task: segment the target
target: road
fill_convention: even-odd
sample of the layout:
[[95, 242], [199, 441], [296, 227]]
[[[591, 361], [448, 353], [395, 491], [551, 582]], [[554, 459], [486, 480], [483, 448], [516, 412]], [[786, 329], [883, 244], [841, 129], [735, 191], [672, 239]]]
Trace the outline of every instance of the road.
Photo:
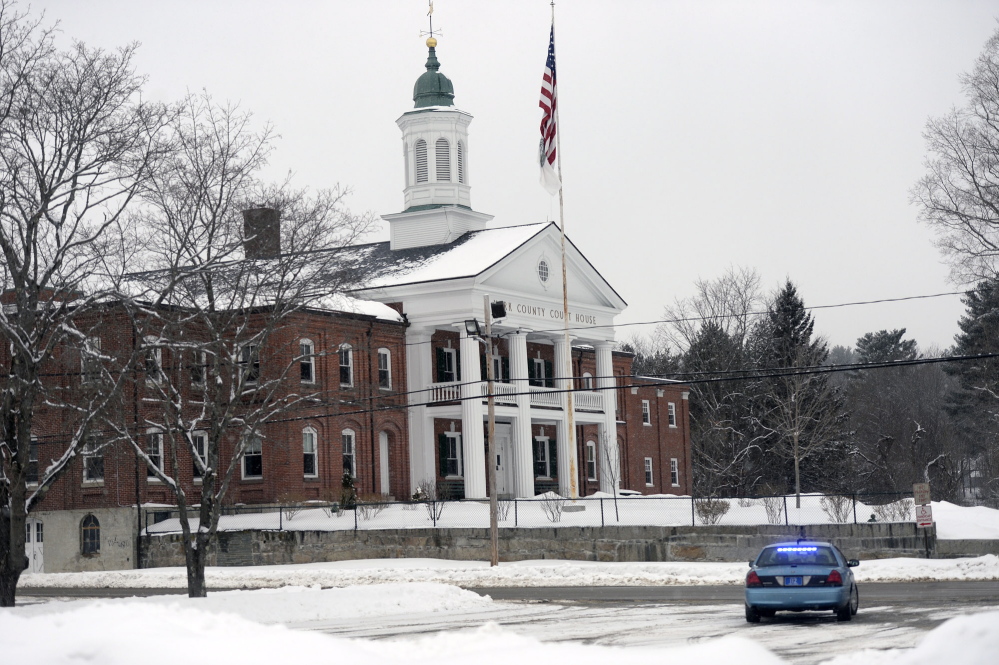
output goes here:
[[[374, 639], [398, 639], [454, 630], [473, 629], [492, 621], [510, 630], [545, 641], [571, 641], [619, 646], [676, 646], [733, 635], [752, 638], [795, 665], [811, 665], [864, 649], [912, 648], [925, 633], [952, 616], [999, 609], [999, 582], [929, 582], [921, 583], [861, 585], [861, 610], [852, 622], [838, 623], [831, 613], [782, 614], [754, 626], [744, 622], [741, 586], [647, 587], [577, 587], [472, 589], [499, 601], [485, 611], [445, 614], [357, 617], [348, 622], [311, 622], [289, 627], [344, 636]], [[178, 590], [62, 590], [47, 590], [44, 596], [19, 593], [19, 602], [43, 602], [54, 598], [143, 595], [174, 592]]]

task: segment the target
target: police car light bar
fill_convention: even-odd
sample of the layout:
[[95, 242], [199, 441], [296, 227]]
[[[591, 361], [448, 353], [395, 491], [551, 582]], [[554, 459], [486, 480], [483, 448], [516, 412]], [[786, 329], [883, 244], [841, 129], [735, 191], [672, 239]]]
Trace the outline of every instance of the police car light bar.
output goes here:
[[818, 550], [818, 547], [811, 546], [813, 547], [781, 547], [777, 548], [777, 552], [814, 552]]

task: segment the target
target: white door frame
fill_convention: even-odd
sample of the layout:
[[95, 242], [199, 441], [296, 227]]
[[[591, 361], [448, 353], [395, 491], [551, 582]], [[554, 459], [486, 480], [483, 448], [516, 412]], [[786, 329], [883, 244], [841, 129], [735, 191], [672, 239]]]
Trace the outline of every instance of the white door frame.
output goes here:
[[35, 518], [28, 518], [26, 521], [26, 533], [25, 552], [30, 564], [26, 572], [33, 573], [40, 573], [44, 572], [43, 544], [44, 536], [43, 522]]
[[498, 462], [496, 469], [497, 495], [514, 495], [513, 477], [512, 434], [512, 425], [507, 423], [497, 423], [495, 427], [496, 447], [495, 455]]

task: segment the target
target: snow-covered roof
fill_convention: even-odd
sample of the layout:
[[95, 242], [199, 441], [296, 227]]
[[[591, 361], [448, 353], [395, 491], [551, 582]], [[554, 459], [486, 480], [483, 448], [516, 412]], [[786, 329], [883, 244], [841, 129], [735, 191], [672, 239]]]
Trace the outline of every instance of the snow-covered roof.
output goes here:
[[329, 296], [321, 297], [314, 304], [310, 304], [310, 309], [319, 309], [334, 312], [338, 312], [372, 316], [378, 319], [397, 322], [403, 322], [404, 320], [401, 314], [394, 309], [380, 302], [355, 298], [341, 294], [330, 294]]
[[547, 222], [527, 225], [495, 228], [469, 232], [450, 244], [395, 250], [391, 250], [389, 241], [358, 246], [345, 250], [355, 254], [354, 258], [368, 274], [360, 291], [426, 282], [450, 280], [476, 276], [491, 267], [549, 226]]

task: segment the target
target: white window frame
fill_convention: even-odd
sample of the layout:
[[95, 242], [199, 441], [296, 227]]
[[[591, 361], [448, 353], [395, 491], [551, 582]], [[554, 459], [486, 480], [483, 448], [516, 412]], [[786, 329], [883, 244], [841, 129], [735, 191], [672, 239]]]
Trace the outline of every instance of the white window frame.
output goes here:
[[546, 376], [546, 371], [545, 360], [541, 358], [531, 358], [530, 360], [534, 367], [534, 387], [546, 387], [547, 382], [550, 377]]
[[[442, 351], [445, 359], [444, 364], [444, 376], [438, 377], [441, 379], [441, 383], [453, 383], [458, 381], [457, 366], [457, 350], [449, 347], [442, 347]], [[451, 378], [450, 380], [445, 380], [446, 375], [450, 374]], [[451, 368], [447, 368], [449, 364]]]
[[159, 342], [159, 338], [154, 336], [147, 336], [144, 340], [144, 344], [145, 348], [143, 361], [144, 365], [145, 378], [148, 383], [159, 384], [165, 377], [163, 370], [162, 353], [162, 347], [154, 345]]
[[450, 472], [450, 461], [454, 459], [455, 471], [453, 474], [449, 472], [446, 476], [448, 478], [463, 478], [462, 440], [462, 436], [460, 432], [445, 432], [447, 441], [448, 453], [447, 462]]
[[[207, 455], [208, 437], [207, 432], [200, 430], [191, 432], [192, 453], [201, 460], [203, 465], [207, 467]], [[202, 475], [196, 463], [192, 459], [192, 478], [195, 483], [202, 482]], [[202, 444], [200, 451], [196, 440], [201, 439]]]
[[[339, 386], [346, 388], [354, 387], [353, 365], [353, 348], [348, 344], [342, 344], [338, 350]], [[344, 368], [346, 368], [348, 382], [344, 382]], [[346, 358], [346, 364], [343, 362]]]
[[[390, 390], [392, 386], [391, 357], [391, 353], [389, 349], [385, 348], [379, 348], [377, 352], [378, 368], [378, 385], [381, 390]], [[382, 381], [384, 372], [385, 382]]]
[[[262, 479], [264, 474], [263, 468], [262, 443], [262, 437], [257, 434], [251, 434], [248, 439], [241, 461], [241, 477], [245, 480], [249, 479], [251, 480]], [[247, 461], [250, 456], [260, 458], [260, 471], [259, 475], [249, 475], [247, 472]]]
[[651, 415], [650, 400], [642, 400], [642, 423], [647, 426], [651, 426]]
[[677, 428], [676, 410], [676, 406], [674, 402], [669, 402], [667, 406], [668, 408], [668, 424], [670, 428]]
[[550, 436], [535, 436], [534, 439], [535, 446], [540, 445], [540, 453], [539, 460], [543, 462], [546, 471], [546, 475], [538, 476], [539, 478], [550, 479], [554, 477], [552, 473], [551, 462], [549, 451]]
[[345, 462], [349, 460], [349, 464], [343, 464], [345, 470], [348, 465], [350, 468], [350, 474], [352, 478], [357, 478], [356, 467], [356, 447], [357, 437], [355, 431], [349, 428], [344, 428], [341, 433], [342, 457]]
[[582, 390], [594, 390], [594, 383], [592, 374], [589, 372], [584, 372], [582, 375]]
[[[318, 478], [318, 434], [316, 429], [312, 427], [305, 427], [302, 432], [303, 458], [303, 477], [308, 478]], [[311, 456], [313, 472], [309, 474], [305, 468], [305, 459]]]
[[[314, 384], [316, 380], [315, 345], [310, 339], [301, 339], [299, 344], [300, 358], [300, 375], [301, 383], [306, 384]], [[306, 368], [308, 372], [308, 377], [306, 377]]]
[[240, 349], [240, 356], [239, 360], [244, 384], [254, 385], [258, 383], [260, 376], [260, 370], [259, 347], [257, 344], [244, 344]]
[[84, 348], [81, 354], [81, 382], [84, 384], [91, 384], [99, 381], [101, 374], [101, 368], [99, 355], [101, 350], [101, 337], [87, 337], [84, 341]]
[[[99, 443], [95, 437], [89, 437], [83, 444], [81, 451], [81, 457], [83, 465], [82, 474], [84, 484], [89, 485], [102, 485], [105, 479], [104, 464], [103, 445]], [[100, 477], [90, 477], [88, 472], [89, 468], [88, 460], [100, 458], [101, 472]]]
[[[414, 143], [414, 184], [421, 184], [429, 182], [429, 171], [428, 148], [427, 142], [421, 138]], [[422, 157], [422, 172], [421, 169], [421, 155]]]
[[203, 350], [194, 350], [193, 355], [191, 368], [191, 381], [193, 386], [203, 388], [206, 386], [207, 376], [207, 353]]
[[30, 471], [31, 465], [34, 465], [34, 472], [35, 480], [26, 479], [26, 485], [30, 487], [38, 486], [37, 485], [41, 476], [38, 470], [38, 442], [36, 437], [32, 436], [29, 445], [29, 451], [28, 466]]
[[452, 182], [451, 155], [451, 143], [444, 137], [439, 137], [435, 142], [435, 182]]
[[644, 467], [645, 483], [647, 487], [654, 487], [653, 464], [653, 459], [650, 457], [644, 457]]
[[596, 445], [595, 441], [590, 440], [586, 442], [586, 461], [587, 479], [591, 481], [597, 480]]
[[[149, 428], [146, 432], [146, 453], [148, 457], [157, 462], [153, 465], [163, 473], [164, 465], [164, 434], [162, 430], [155, 428]], [[161, 482], [154, 472], [147, 464], [146, 474], [148, 482]]]
[[671, 487], [680, 487], [679, 478], [678, 458], [670, 458], [670, 471]]

